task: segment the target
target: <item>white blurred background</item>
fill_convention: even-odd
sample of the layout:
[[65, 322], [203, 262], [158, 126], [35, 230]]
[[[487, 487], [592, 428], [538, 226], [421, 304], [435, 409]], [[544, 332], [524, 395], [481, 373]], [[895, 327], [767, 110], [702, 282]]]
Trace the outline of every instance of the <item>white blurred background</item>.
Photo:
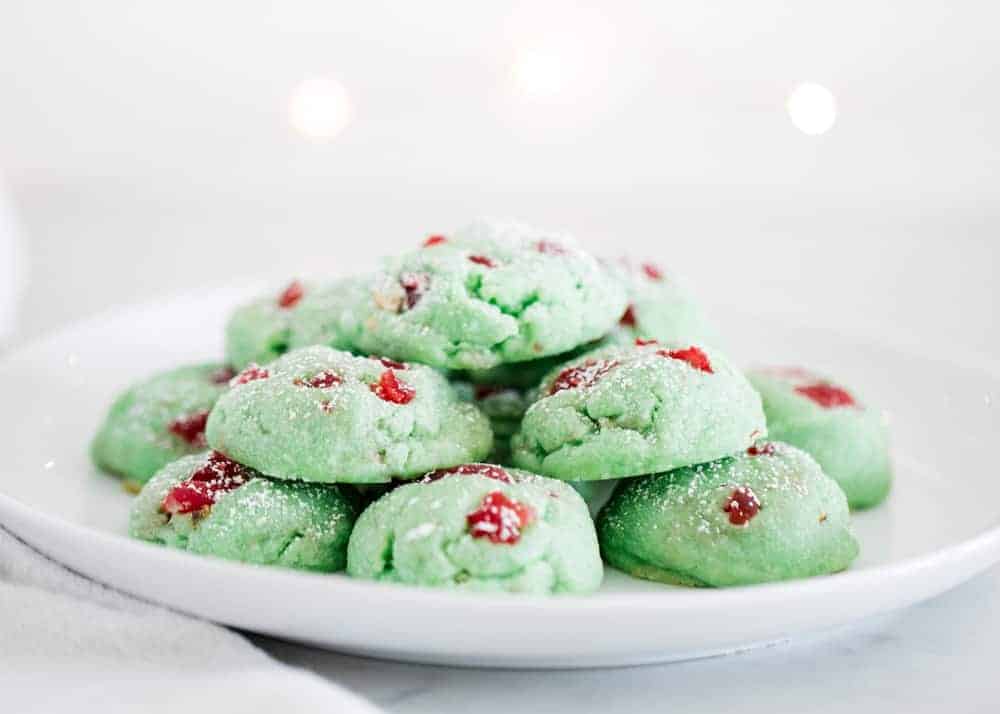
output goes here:
[[1000, 262], [1000, 45], [995, 38], [1000, 12], [985, 2], [610, 2], [580, 7], [580, 3], [192, 2], [5, 0], [0, 6], [0, 167], [25, 240], [16, 251], [0, 198], [0, 336], [17, 274], [25, 281], [17, 315], [21, 341], [107, 307], [207, 285], [347, 270], [482, 214], [508, 216], [574, 232], [596, 252], [648, 255], [683, 274], [715, 312], [734, 304], [824, 324], [909, 333], [921, 340], [1000, 355], [996, 271]]

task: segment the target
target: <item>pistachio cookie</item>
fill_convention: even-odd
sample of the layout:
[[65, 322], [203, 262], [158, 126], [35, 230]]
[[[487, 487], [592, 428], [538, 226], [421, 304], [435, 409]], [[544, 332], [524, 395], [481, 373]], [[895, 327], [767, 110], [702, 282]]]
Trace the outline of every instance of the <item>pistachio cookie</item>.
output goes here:
[[386, 483], [392, 478], [413, 478], [432, 470], [486, 457], [492, 447], [492, 435], [488, 420], [474, 405], [462, 402], [444, 377], [429, 367], [374, 357], [358, 357], [323, 346], [295, 349], [265, 367], [251, 366], [233, 380], [233, 387], [217, 404], [208, 421], [206, 433], [209, 446], [271, 477], [333, 483]]
[[360, 350], [448, 369], [486, 369], [502, 363], [528, 361], [566, 352], [602, 336], [615, 325], [625, 308], [625, 290], [591, 256], [578, 248], [572, 239], [513, 223], [477, 222], [449, 237], [433, 236], [419, 249], [388, 262], [371, 281], [369, 293], [359, 307], [362, 329], [357, 338]]
[[875, 506], [885, 499], [891, 487], [892, 473], [888, 447], [888, 429], [883, 415], [877, 410], [864, 404], [851, 392], [828, 379], [797, 368], [773, 368], [753, 371], [748, 374], [749, 379], [761, 395], [771, 437], [801, 448], [815, 458], [826, 474], [838, 482], [845, 493], [851, 508], [860, 509]]
[[522, 468], [564, 480], [596, 480], [649, 474], [713, 460], [744, 450], [767, 432], [760, 398], [746, 379], [719, 351], [684, 343], [662, 343], [640, 340], [638, 345], [605, 347], [581, 356], [554, 371], [539, 385], [539, 398], [527, 409], [519, 433], [512, 438], [513, 463]]
[[314, 345], [324, 345], [338, 349], [351, 350], [354, 346], [354, 336], [358, 329], [352, 306], [359, 301], [362, 282], [361, 278], [347, 278], [322, 287], [294, 281], [279, 293], [262, 297], [236, 309], [227, 324], [225, 332], [225, 350], [227, 361], [239, 370], [250, 364], [267, 364], [291, 349]]
[[623, 482], [596, 520], [603, 556], [610, 565], [637, 577], [673, 584], [716, 587], [752, 584], [832, 573], [847, 568], [860, 550], [850, 528], [847, 500], [835, 481], [827, 477], [812, 457], [790, 445], [774, 442], [760, 443], [738, 456]]
[[222, 393], [226, 391], [234, 372], [220, 363], [181, 367], [161, 373], [131, 386], [114, 400], [91, 446], [91, 458], [99, 468], [118, 475], [137, 488], [165, 465], [182, 456], [205, 449], [204, 432], [209, 412]]
[[461, 398], [474, 404], [489, 418], [494, 437], [494, 445], [490, 457], [491, 462], [507, 464], [510, 458], [510, 439], [519, 428], [523, 415], [530, 403], [530, 398], [525, 390], [514, 388], [457, 381], [453, 381], [452, 385]]
[[604, 261], [605, 268], [625, 286], [629, 302], [619, 321], [619, 329], [613, 336], [618, 341], [630, 342], [636, 338], [656, 339], [661, 341], [686, 340], [701, 344], [718, 345], [717, 332], [708, 320], [699, 304], [689, 294], [677, 277], [668, 273], [652, 262], [633, 262], [625, 257], [617, 260]]
[[345, 567], [348, 540], [356, 514], [355, 508], [338, 486], [268, 479], [216, 452], [184, 457], [168, 465], [150, 480], [137, 497], [130, 512], [129, 532], [132, 537], [178, 549], [243, 562], [325, 572], [341, 570]]
[[421, 481], [398, 487], [367, 508], [357, 522], [348, 547], [348, 574], [356, 577], [426, 586], [458, 588], [479, 591], [534, 593], [588, 593], [599, 588], [603, 573], [594, 527], [582, 498], [565, 483], [489, 464], [468, 464], [432, 473]]

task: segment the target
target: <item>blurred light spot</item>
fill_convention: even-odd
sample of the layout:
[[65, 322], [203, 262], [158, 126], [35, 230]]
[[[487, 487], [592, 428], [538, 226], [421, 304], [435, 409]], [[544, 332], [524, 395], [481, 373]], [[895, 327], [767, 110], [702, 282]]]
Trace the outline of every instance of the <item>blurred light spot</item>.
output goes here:
[[786, 105], [788, 113], [792, 122], [799, 130], [808, 135], [820, 135], [828, 131], [835, 124], [837, 113], [835, 97], [827, 88], [815, 83], [807, 82], [799, 85], [792, 91], [787, 100]]
[[350, 123], [353, 113], [350, 97], [342, 84], [331, 78], [311, 78], [303, 81], [293, 90], [289, 105], [289, 120], [291, 125], [301, 136], [316, 141], [328, 141], [336, 137]]
[[517, 91], [525, 96], [536, 99], [553, 98], [566, 88], [568, 76], [566, 59], [554, 52], [536, 49], [523, 49], [516, 54], [511, 70], [512, 80]]
[[50, 470], [54, 468], [56, 464], [54, 460], [51, 460], [46, 462], [42, 467], [46, 470]]

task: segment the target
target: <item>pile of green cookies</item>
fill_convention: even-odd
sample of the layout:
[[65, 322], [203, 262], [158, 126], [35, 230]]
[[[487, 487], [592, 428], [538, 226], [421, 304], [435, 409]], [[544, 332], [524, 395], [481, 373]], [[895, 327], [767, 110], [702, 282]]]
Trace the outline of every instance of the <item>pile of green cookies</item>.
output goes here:
[[250, 563], [325, 572], [344, 570], [353, 577], [420, 585], [503, 592], [586, 593], [600, 587], [604, 562], [633, 576], [680, 585], [733, 586], [831, 573], [847, 568], [858, 553], [848, 509], [872, 507], [886, 498], [891, 478], [885, 426], [878, 413], [832, 382], [799, 369], [770, 369], [744, 374], [715, 347], [721, 340], [677, 281], [653, 265], [597, 261], [567, 237], [512, 223], [477, 222], [447, 237], [431, 236], [410, 253], [384, 261], [375, 273], [317, 285], [296, 283], [235, 310], [227, 326], [225, 362], [178, 368], [134, 385], [115, 401], [91, 448], [94, 462], [139, 491], [130, 515], [131, 536], [170, 547]]

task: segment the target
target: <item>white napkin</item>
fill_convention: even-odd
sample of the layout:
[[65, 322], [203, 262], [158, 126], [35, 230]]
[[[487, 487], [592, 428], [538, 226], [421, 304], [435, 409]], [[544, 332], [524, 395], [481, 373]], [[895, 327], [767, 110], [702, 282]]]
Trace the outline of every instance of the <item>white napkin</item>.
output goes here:
[[11, 714], [80, 712], [140, 712], [150, 714], [195, 711], [233, 714], [323, 712], [350, 714], [376, 714], [378, 710], [357, 696], [310, 673], [278, 663], [234, 632], [131, 598], [71, 572], [43, 556], [0, 527], [0, 710]]

